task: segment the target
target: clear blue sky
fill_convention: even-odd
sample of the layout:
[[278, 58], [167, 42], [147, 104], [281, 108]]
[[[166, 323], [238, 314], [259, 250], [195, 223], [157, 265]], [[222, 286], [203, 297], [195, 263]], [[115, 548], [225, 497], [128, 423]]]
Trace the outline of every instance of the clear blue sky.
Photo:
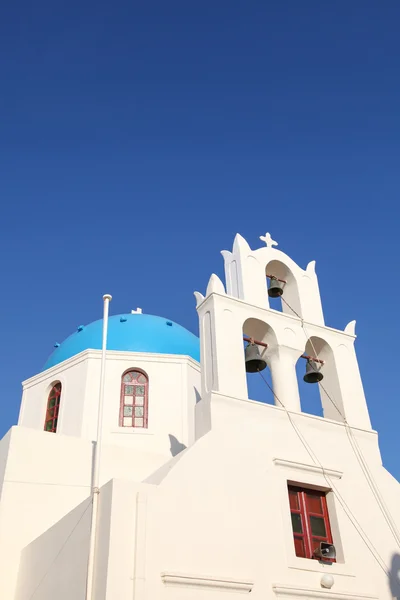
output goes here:
[[166, 316], [198, 332], [193, 290], [204, 291], [210, 273], [224, 274], [220, 249], [230, 249], [236, 231], [242, 233], [253, 247], [260, 245], [258, 236], [268, 231], [301, 266], [316, 258], [327, 325], [340, 328], [357, 318], [357, 349], [374, 428], [378, 429], [385, 465], [399, 478], [399, 297], [400, 85], [400, 3], [396, 0], [279, 1], [255, 0], [110, 2], [85, 0], [5, 3], [0, 22], [0, 45], [1, 263], [1, 371], [0, 434], [17, 421], [22, 380], [40, 371], [56, 341], [60, 342], [80, 325], [101, 317], [103, 292], [113, 293], [112, 313], [124, 312], [141, 305], [145, 312]]

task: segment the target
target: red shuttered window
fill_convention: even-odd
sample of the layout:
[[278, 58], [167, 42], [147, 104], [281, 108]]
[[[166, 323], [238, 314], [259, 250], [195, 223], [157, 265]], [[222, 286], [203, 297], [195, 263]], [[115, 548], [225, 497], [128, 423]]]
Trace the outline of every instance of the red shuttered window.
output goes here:
[[121, 390], [120, 413], [119, 423], [121, 427], [148, 428], [148, 377], [144, 372], [137, 370], [129, 370], [123, 374], [121, 384]]
[[48, 398], [44, 430], [50, 432], [57, 432], [58, 417], [61, 398], [61, 389], [62, 387], [60, 382], [56, 382], [52, 387], [49, 394]]
[[288, 486], [289, 499], [295, 550], [296, 556], [306, 558], [314, 558], [314, 551], [319, 548], [320, 542], [332, 543], [332, 537], [327, 507], [326, 496], [324, 492], [293, 486]]

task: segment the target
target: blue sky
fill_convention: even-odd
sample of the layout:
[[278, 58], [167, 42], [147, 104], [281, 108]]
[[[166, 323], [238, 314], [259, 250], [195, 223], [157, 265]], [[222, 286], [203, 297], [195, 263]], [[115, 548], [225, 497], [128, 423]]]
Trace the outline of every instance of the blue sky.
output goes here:
[[142, 306], [145, 312], [166, 316], [197, 332], [194, 290], [204, 291], [211, 271], [223, 276], [221, 249], [230, 249], [236, 231], [246, 237], [253, 248], [260, 245], [258, 237], [268, 231], [302, 267], [316, 258], [327, 325], [340, 328], [357, 318], [357, 350], [374, 428], [379, 430], [384, 463], [399, 479], [398, 310], [400, 102], [399, 3], [395, 0], [379, 3], [369, 0], [327, 2], [288, 0], [284, 2], [223, 0], [201, 2], [149, 0], [145, 2], [40, 1], [34, 4], [24, 1], [4, 5], [0, 25], [0, 93], [1, 218], [0, 222], [2, 399], [0, 405], [0, 435], [17, 421], [22, 380], [40, 371], [53, 347], [82, 324], [100, 318], [102, 293], [113, 293], [112, 314]]

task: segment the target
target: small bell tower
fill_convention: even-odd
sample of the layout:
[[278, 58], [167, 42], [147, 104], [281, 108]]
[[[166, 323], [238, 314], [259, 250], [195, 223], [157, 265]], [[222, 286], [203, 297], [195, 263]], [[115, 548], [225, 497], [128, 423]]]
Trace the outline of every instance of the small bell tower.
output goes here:
[[[324, 417], [335, 421], [346, 422], [351, 426], [369, 430], [371, 426], [354, 347], [355, 335], [355, 321], [350, 322], [343, 331], [325, 326], [314, 260], [303, 270], [288, 256], [276, 248], [277, 244], [268, 233], [260, 237], [265, 246], [253, 251], [243, 236], [236, 235], [232, 251], [222, 251], [225, 265], [226, 287], [214, 273], [210, 278], [205, 296], [195, 291], [200, 325], [203, 412], [210, 403], [214, 394], [244, 400], [248, 399], [246, 368], [250, 354], [260, 368], [268, 364], [271, 374], [275, 403], [293, 412], [301, 412], [301, 403], [295, 366], [300, 357], [304, 358], [305, 382], [319, 384]], [[271, 308], [269, 298], [281, 298], [282, 311]], [[246, 350], [246, 362], [244, 340], [251, 343]]]

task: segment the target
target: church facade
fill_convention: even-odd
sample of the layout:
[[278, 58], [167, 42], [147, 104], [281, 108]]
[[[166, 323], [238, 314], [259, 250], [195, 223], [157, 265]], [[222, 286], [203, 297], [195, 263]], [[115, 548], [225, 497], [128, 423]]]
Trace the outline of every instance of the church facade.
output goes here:
[[[250, 594], [254, 600], [282, 599], [383, 600], [400, 599], [400, 485], [382, 466], [377, 432], [372, 429], [354, 347], [355, 321], [341, 331], [325, 325], [314, 261], [303, 270], [266, 234], [261, 248], [254, 250], [237, 234], [231, 251], [224, 251], [225, 283], [212, 274], [205, 295], [195, 292], [199, 322], [199, 338], [173, 321], [137, 312], [109, 317], [106, 358], [102, 363], [103, 319], [81, 327], [55, 349], [41, 372], [24, 382], [19, 421], [0, 441], [0, 599], [9, 600], [234, 600], [240, 594]], [[319, 388], [323, 417], [303, 412], [297, 370], [302, 363], [306, 381]], [[258, 377], [272, 399], [271, 405], [250, 398], [248, 378]], [[101, 428], [98, 418], [102, 364], [104, 380]], [[95, 461], [101, 437], [97, 484]]]

